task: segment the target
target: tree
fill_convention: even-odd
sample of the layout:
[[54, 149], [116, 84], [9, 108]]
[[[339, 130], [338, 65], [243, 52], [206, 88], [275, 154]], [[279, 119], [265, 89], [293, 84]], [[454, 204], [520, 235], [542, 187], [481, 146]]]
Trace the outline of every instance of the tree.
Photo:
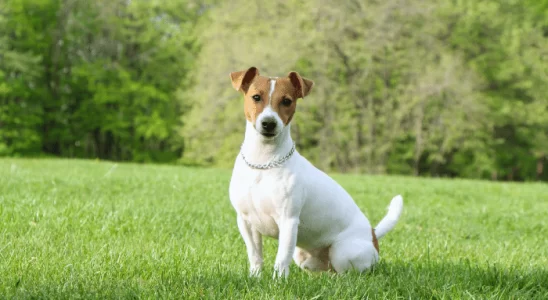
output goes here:
[[0, 156], [9, 155], [21, 155], [39, 153], [42, 141], [39, 129], [43, 116], [41, 104], [42, 96], [39, 84], [42, 67], [42, 56], [32, 51], [32, 46], [37, 47], [42, 46], [45, 38], [40, 31], [46, 24], [39, 22], [31, 22], [23, 12], [26, 9], [44, 12], [44, 17], [48, 17], [50, 12], [53, 8], [45, 1], [38, 1], [32, 5], [22, 0], [9, 0], [0, 5]]
[[[93, 2], [70, 0], [9, 0], [2, 16], [2, 39], [9, 42], [1, 44], [4, 61], [0, 77], [10, 89], [2, 88], [2, 109], [0, 142], [6, 154], [30, 151], [70, 157], [95, 157], [119, 160], [150, 161], [174, 161], [181, 155], [184, 144], [177, 132], [182, 122], [188, 100], [181, 96], [191, 82], [189, 75], [198, 48], [195, 39], [194, 27], [201, 7], [190, 1], [97, 1]], [[14, 142], [27, 144], [17, 146]]]

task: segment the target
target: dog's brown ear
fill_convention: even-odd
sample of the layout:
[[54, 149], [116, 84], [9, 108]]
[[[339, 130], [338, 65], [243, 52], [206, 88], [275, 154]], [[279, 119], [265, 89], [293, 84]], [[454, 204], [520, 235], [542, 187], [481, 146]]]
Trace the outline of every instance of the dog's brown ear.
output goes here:
[[296, 72], [292, 71], [288, 75], [292, 84], [297, 90], [297, 97], [302, 98], [303, 98], [308, 95], [312, 88], [314, 84], [314, 82], [313, 81], [302, 77]]
[[251, 67], [248, 69], [243, 71], [239, 71], [230, 73], [230, 75], [232, 82], [232, 86], [238, 91], [242, 91], [242, 92], [246, 93], [251, 83], [254, 79], [255, 77], [259, 75], [259, 70], [255, 67]]

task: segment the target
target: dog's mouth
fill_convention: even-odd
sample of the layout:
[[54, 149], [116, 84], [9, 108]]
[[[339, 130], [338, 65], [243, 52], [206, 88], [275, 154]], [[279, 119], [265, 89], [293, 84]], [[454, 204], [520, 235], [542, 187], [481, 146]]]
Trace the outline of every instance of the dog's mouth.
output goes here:
[[262, 135], [269, 138], [275, 137], [276, 135], [275, 133], [263, 132], [261, 132]]

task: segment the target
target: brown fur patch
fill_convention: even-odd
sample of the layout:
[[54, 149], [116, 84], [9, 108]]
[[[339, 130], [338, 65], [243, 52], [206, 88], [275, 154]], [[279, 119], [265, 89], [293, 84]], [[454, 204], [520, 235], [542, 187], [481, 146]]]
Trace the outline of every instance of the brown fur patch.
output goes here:
[[308, 95], [312, 88], [314, 84], [314, 82], [308, 79], [302, 77], [296, 72], [293, 71], [288, 74], [288, 77], [293, 85], [297, 90], [297, 97], [299, 98], [303, 98]]
[[230, 73], [232, 84], [235, 89], [244, 93], [246, 93], [249, 87], [249, 86], [254, 79], [255, 77], [259, 75], [259, 73], [258, 69], [254, 67], [251, 67], [247, 70], [234, 72]]
[[[326, 247], [321, 249], [316, 249], [309, 251], [299, 248], [296, 249], [297, 260], [299, 264], [313, 257], [315, 261], [316, 265], [315, 271], [334, 271], [334, 270], [331, 264], [329, 255], [330, 247]], [[309, 270], [308, 267], [304, 269]]]
[[[292, 84], [289, 78], [280, 78], [272, 79], [262, 76], [257, 76], [251, 84], [244, 96], [244, 110], [247, 120], [254, 123], [261, 112], [269, 105], [271, 105], [273, 111], [277, 112], [283, 123], [287, 125], [292, 119], [296, 109], [296, 100], [298, 97], [298, 91]], [[271, 80], [276, 80], [274, 91], [271, 96], [269, 95], [271, 87]], [[291, 100], [291, 104], [287, 106], [283, 104], [284, 99], [288, 99]], [[255, 101], [252, 97], [257, 94], [261, 97], [261, 101]]]
[[373, 242], [374, 246], [378, 253], [380, 253], [379, 248], [379, 246], [378, 241], [374, 230], [372, 227], [372, 232]]
[[[290, 78], [276, 78], [276, 83], [274, 91], [272, 95], [271, 104], [273, 110], [277, 112], [281, 119], [285, 126], [289, 123], [292, 119], [296, 109], [296, 103], [298, 98], [298, 92], [289, 79]], [[284, 99], [288, 99], [291, 100], [291, 104], [287, 106], [283, 104]]]
[[[268, 104], [268, 96], [270, 88], [270, 83], [268, 77], [261, 76], [257, 76], [250, 86], [248, 90], [244, 94], [244, 111], [246, 119], [254, 124], [258, 116], [264, 109]], [[256, 101], [252, 98], [254, 95], [258, 95], [261, 97], [261, 101]]]
[[[285, 126], [290, 123], [295, 113], [297, 99], [302, 98], [309, 93], [313, 85], [313, 81], [301, 77], [297, 72], [290, 72], [287, 77], [271, 78], [259, 75], [259, 71], [253, 67], [245, 71], [240, 71], [231, 73], [233, 87], [244, 94], [244, 113], [247, 120], [254, 123], [261, 112], [270, 104], [273, 111], [277, 112]], [[270, 97], [271, 80], [276, 80], [276, 82], [273, 94]], [[284, 105], [284, 99], [292, 100], [290, 105]], [[257, 101], [252, 98], [256, 95], [260, 95], [261, 100]]]

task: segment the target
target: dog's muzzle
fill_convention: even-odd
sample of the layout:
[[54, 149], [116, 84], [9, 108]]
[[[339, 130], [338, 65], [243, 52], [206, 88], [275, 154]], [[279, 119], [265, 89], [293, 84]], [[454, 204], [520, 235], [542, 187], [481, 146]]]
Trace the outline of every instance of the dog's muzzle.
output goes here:
[[270, 119], [264, 119], [261, 123], [261, 134], [268, 137], [272, 137], [276, 135], [276, 130], [277, 124], [276, 120], [272, 119], [268, 118]]
[[258, 117], [255, 124], [255, 128], [263, 137], [268, 138], [272, 138], [276, 136], [280, 133], [283, 128], [283, 124], [277, 113], [273, 111], [270, 107], [267, 107]]

